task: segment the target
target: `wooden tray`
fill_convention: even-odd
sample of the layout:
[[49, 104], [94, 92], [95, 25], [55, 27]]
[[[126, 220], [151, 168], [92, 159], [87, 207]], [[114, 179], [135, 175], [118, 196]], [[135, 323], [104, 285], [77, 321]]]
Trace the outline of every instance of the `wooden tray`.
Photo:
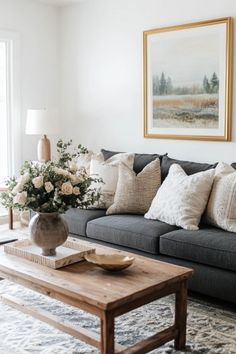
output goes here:
[[95, 253], [95, 248], [85, 246], [81, 244], [77, 241], [68, 240], [61, 246], [56, 249], [56, 256], [45, 256], [41, 255], [41, 249], [35, 245], [29, 240], [25, 239], [8, 244], [4, 245], [4, 251], [7, 253], [24, 258], [31, 261], [51, 268], [56, 269], [84, 260], [84, 255], [86, 254]]

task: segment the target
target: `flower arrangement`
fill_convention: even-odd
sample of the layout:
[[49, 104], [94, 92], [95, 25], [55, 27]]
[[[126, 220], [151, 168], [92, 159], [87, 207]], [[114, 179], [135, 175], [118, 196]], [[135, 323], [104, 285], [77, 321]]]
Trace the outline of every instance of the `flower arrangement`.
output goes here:
[[11, 207], [21, 210], [25, 210], [30, 209], [37, 212], [48, 213], [55, 212], [64, 213], [70, 208], [87, 208], [95, 203], [99, 201], [100, 195], [98, 190], [92, 186], [97, 182], [103, 182], [99, 179], [90, 177], [83, 167], [79, 168], [76, 163], [76, 159], [81, 154], [88, 153], [87, 149], [80, 145], [70, 153], [67, 149], [71, 146], [72, 141], [65, 143], [60, 139], [57, 144], [57, 149], [58, 157], [56, 161], [49, 161], [44, 163], [28, 161], [25, 162], [21, 170], [18, 178], [14, 177], [7, 180], [8, 192], [1, 193], [1, 204], [7, 208]]

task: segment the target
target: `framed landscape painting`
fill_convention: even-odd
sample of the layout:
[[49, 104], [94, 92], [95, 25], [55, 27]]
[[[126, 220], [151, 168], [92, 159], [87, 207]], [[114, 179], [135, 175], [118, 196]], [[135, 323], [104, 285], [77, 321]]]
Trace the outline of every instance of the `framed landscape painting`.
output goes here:
[[228, 17], [219, 19], [145, 31], [143, 35], [144, 43], [144, 136], [148, 138], [163, 138], [230, 141], [231, 135], [232, 75], [232, 18]]

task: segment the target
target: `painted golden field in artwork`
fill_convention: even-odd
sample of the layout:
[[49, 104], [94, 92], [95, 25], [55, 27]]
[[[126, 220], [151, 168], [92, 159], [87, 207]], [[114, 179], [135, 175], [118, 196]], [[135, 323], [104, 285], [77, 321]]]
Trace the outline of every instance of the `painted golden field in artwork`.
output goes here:
[[218, 99], [218, 93], [203, 93], [201, 94], [177, 95], [167, 95], [153, 96], [153, 127], [158, 128], [178, 128], [217, 129], [219, 125]]

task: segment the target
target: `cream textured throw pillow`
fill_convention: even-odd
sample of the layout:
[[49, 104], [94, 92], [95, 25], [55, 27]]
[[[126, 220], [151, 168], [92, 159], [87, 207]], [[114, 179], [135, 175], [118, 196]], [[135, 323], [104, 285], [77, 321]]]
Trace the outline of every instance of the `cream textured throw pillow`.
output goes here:
[[100, 189], [101, 197], [99, 204], [95, 207], [107, 208], [113, 203], [118, 179], [118, 167], [120, 163], [124, 163], [126, 165], [131, 169], [133, 168], [134, 160], [134, 153], [120, 153], [113, 156], [104, 162], [103, 154], [94, 155], [91, 161], [90, 170], [90, 175], [98, 178], [102, 178], [103, 182], [102, 184], [98, 183], [94, 184], [92, 187]]
[[235, 169], [225, 163], [219, 163], [216, 168], [214, 181], [213, 186], [207, 207], [204, 219], [205, 222], [212, 225], [217, 226], [227, 231], [236, 232], [236, 173]]
[[145, 215], [145, 218], [150, 219], [156, 219], [172, 225], [178, 226], [188, 230], [198, 230], [198, 226], [202, 214], [206, 206], [211, 189], [214, 177], [214, 171], [213, 169], [188, 176], [178, 164], [174, 164], [170, 167], [168, 175], [161, 186], [156, 195], [149, 210]]
[[144, 168], [138, 175], [131, 169], [126, 165], [120, 163], [119, 170], [119, 176], [114, 200], [114, 204], [109, 207], [107, 211], [107, 215], [114, 214], [130, 213], [139, 214], [143, 214], [147, 211], [151, 204], [152, 200], [161, 184], [161, 178], [160, 163], [159, 159], [155, 159], [155, 160], [148, 164]]

